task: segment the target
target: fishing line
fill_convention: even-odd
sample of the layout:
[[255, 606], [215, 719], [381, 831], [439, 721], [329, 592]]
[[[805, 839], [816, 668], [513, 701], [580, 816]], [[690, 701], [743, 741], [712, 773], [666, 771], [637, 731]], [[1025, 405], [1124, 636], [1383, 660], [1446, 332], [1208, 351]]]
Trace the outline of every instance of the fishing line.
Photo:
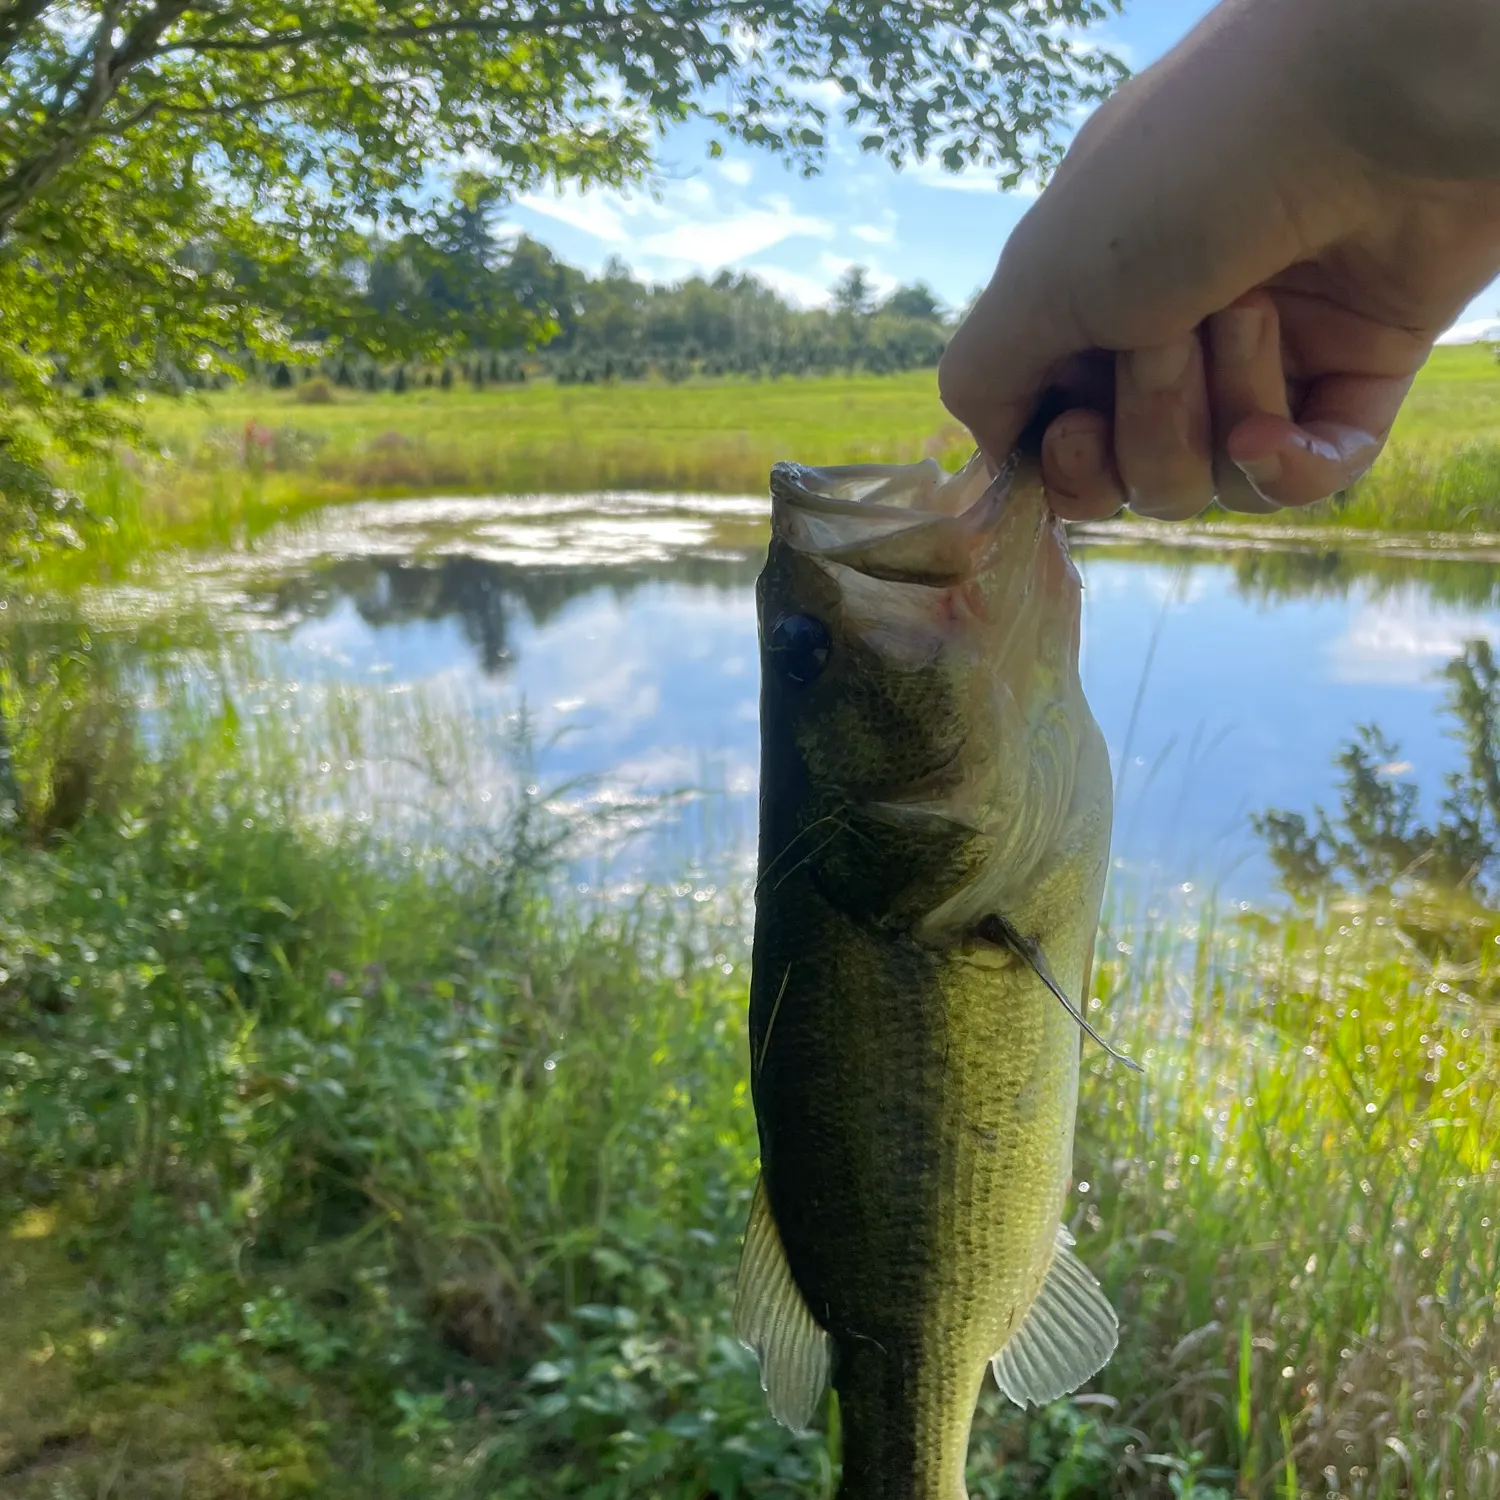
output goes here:
[[1145, 1070], [1140, 1063], [1115, 1048], [1095, 1030], [1078, 1007], [1071, 1001], [1053, 975], [1045, 955], [1036, 941], [1023, 937], [1005, 917], [996, 913], [986, 917], [976, 930], [978, 936], [987, 941], [1009, 949], [1023, 959], [1084, 1032], [1114, 1059], [1136, 1073], [1144, 1074]]

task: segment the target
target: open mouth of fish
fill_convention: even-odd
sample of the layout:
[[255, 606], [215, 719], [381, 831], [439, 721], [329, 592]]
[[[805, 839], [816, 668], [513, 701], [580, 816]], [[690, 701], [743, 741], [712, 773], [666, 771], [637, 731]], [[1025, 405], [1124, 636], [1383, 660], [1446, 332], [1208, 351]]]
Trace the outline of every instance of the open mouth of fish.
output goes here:
[[772, 471], [773, 532], [796, 549], [879, 580], [941, 588], [961, 584], [1020, 547], [1054, 540], [1056, 554], [1067, 559], [1063, 524], [1046, 508], [1034, 470], [1015, 460], [995, 476], [978, 453], [960, 471], [951, 474], [931, 459], [912, 465], [861, 465], [814, 468], [791, 463], [778, 463]]

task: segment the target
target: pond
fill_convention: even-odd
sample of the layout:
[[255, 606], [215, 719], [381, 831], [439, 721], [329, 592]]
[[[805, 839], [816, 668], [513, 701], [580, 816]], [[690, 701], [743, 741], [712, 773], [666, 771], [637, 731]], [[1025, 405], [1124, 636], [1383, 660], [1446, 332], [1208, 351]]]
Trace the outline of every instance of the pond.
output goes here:
[[[465, 773], [484, 785], [524, 706], [533, 738], [535, 779], [599, 808], [667, 798], [630, 838], [618, 824], [588, 857], [595, 879], [672, 876], [689, 867], [744, 870], [753, 858], [757, 769], [757, 669], [753, 588], [766, 543], [761, 498], [616, 495], [373, 502], [335, 508], [236, 551], [198, 558], [69, 601], [13, 599], [4, 620], [11, 644], [77, 617], [139, 661], [171, 657], [184, 691], [207, 684], [255, 712], [294, 714], [345, 685], [391, 700], [418, 693], [431, 712], [454, 717], [495, 762]], [[1388, 774], [1415, 777], [1429, 806], [1461, 756], [1444, 715], [1440, 670], [1470, 639], [1500, 639], [1500, 569], [1486, 559], [1393, 555], [1319, 537], [1218, 543], [1127, 527], [1074, 538], [1085, 583], [1083, 670], [1088, 697], [1110, 743], [1117, 785], [1115, 876], [1151, 890], [1191, 886], [1241, 900], [1265, 895], [1273, 872], [1249, 819], [1270, 808], [1310, 812], [1336, 795], [1335, 756], [1360, 724], [1377, 724], [1401, 749]], [[398, 796], [404, 757], [387, 742], [371, 798]]]

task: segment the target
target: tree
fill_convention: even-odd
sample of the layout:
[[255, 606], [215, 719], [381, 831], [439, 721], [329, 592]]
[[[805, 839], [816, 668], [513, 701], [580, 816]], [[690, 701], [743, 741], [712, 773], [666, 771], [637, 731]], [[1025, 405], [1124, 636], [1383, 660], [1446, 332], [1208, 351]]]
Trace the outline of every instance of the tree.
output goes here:
[[892, 316], [928, 321], [941, 321], [942, 306], [926, 283], [918, 282], [907, 286], [900, 287], [884, 300], [880, 308], [881, 313]]
[[1373, 725], [1362, 726], [1335, 758], [1340, 775], [1340, 805], [1335, 815], [1315, 807], [1312, 822], [1300, 813], [1273, 810], [1251, 818], [1287, 891], [1305, 900], [1338, 888], [1387, 891], [1405, 881], [1416, 880], [1441, 887], [1469, 887], [1491, 904], [1500, 902], [1500, 665], [1488, 640], [1471, 640], [1442, 670], [1448, 689], [1446, 708], [1463, 751], [1463, 766], [1446, 777], [1447, 792], [1432, 823], [1422, 820], [1418, 785], [1402, 775], [1399, 747]]
[[838, 312], [851, 316], [862, 316], [871, 310], [873, 296], [867, 270], [861, 266], [855, 265], [847, 268], [832, 290], [833, 305]]
[[[1111, 57], [1081, 48], [1070, 35], [1116, 8], [1112, 0], [925, 0], [899, 7], [877, 0], [409, 0], [357, 6], [339, 0], [0, 0], [0, 393], [6, 430], [33, 423], [85, 442], [101, 419], [69, 396], [91, 375], [154, 381], [186, 366], [206, 371], [244, 349], [262, 358], [282, 356], [292, 333], [274, 313], [290, 296], [318, 336], [360, 338], [368, 353], [391, 353], [349, 273], [355, 222], [373, 222], [410, 257], [464, 206], [430, 201], [433, 164], [459, 160], [480, 164], [492, 206], [546, 180], [587, 186], [649, 177], [658, 129], [696, 114], [714, 127], [713, 153], [734, 137], [815, 170], [826, 146], [830, 112], [810, 90], [831, 80], [841, 92], [836, 114], [873, 151], [896, 163], [935, 157], [951, 168], [982, 162], [1011, 178], [1054, 160], [1070, 111], [1105, 92], [1120, 70]], [[441, 318], [429, 335], [434, 350], [454, 333]]]
[[396, 240], [376, 242], [365, 272], [367, 318], [362, 328], [363, 340], [400, 356], [420, 355], [439, 345], [473, 347], [535, 341], [550, 336], [556, 325], [544, 310], [526, 307], [514, 296], [503, 273], [507, 254], [494, 229], [500, 200], [496, 186], [471, 172], [456, 178], [452, 203], [430, 211], [424, 231], [406, 233]]

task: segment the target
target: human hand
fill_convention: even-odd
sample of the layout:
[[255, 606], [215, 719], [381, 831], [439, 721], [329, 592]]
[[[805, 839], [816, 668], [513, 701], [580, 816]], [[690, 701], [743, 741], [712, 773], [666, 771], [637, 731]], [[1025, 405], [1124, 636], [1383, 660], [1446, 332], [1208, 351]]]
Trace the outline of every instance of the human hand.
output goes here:
[[1218, 498], [1227, 508], [1254, 513], [1311, 503], [1349, 485], [1377, 458], [1411, 383], [1443, 329], [1500, 268], [1500, 109], [1488, 102], [1500, 47], [1500, 9], [1485, 0], [1427, 0], [1420, 8], [1371, 0], [1229, 0], [1164, 61], [1128, 83], [1089, 120], [1057, 174], [1009, 240], [994, 277], [953, 339], [938, 373], [943, 400], [994, 460], [1005, 458], [1049, 389], [1065, 407], [1042, 438], [1043, 475], [1053, 507], [1067, 519], [1101, 518], [1125, 504], [1147, 517], [1187, 519]]

